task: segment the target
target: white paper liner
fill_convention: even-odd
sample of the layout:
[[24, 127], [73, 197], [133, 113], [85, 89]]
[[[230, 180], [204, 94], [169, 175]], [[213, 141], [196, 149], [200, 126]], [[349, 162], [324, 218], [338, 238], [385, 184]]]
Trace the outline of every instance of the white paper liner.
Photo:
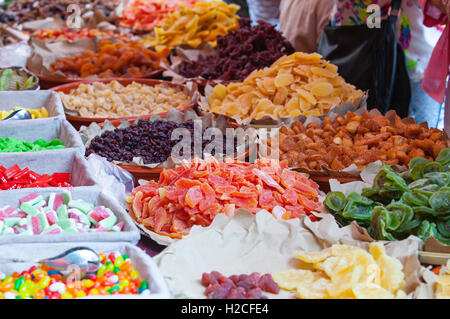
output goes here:
[[[270, 213], [262, 211], [256, 215], [241, 211], [231, 219], [220, 213], [209, 227], [194, 227], [189, 235], [168, 247], [159, 255], [155, 259], [164, 277], [173, 296], [177, 298], [205, 298], [204, 293], [205, 289], [200, 282], [202, 273], [216, 270], [227, 276], [235, 274], [248, 274], [252, 272], [271, 273], [295, 268], [294, 256], [295, 250], [318, 251], [337, 243], [354, 245], [367, 248], [369, 239], [352, 225], [340, 229], [331, 215], [318, 222], [310, 223], [304, 218], [287, 221], [276, 220]], [[405, 289], [407, 293], [412, 293], [418, 285], [418, 273], [421, 267], [417, 258], [418, 244], [418, 238], [411, 237], [405, 241], [389, 243], [386, 249], [388, 254], [399, 259], [403, 263], [406, 274], [406, 284]], [[294, 293], [281, 290], [279, 295], [264, 293], [271, 298], [293, 298]]]

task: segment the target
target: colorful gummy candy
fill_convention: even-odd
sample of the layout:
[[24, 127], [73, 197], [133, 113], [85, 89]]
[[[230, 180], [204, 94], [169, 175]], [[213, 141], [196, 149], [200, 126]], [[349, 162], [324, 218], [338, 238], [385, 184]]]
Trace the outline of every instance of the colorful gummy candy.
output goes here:
[[0, 190], [7, 190], [27, 188], [35, 188], [56, 187], [69, 187], [73, 185], [69, 183], [71, 177], [71, 173], [54, 173], [52, 176], [47, 174], [40, 175], [31, 170], [27, 168], [22, 169], [16, 164], [7, 169], [0, 164]]
[[112, 252], [108, 255], [99, 253], [101, 265], [96, 274], [87, 276], [82, 279], [65, 279], [61, 272], [48, 267], [44, 265], [37, 266], [33, 266], [27, 270], [20, 273], [16, 272], [7, 276], [0, 272], [0, 299], [66, 299], [79, 298], [87, 296], [102, 295], [136, 294], [146, 295], [150, 294], [149, 285], [147, 281], [142, 279], [136, 269], [133, 268], [132, 262], [128, 255], [117, 252]]
[[122, 222], [117, 223], [117, 218], [111, 210], [102, 206], [96, 206], [83, 200], [74, 200], [70, 190], [64, 190], [61, 194], [51, 193], [47, 202], [38, 193], [31, 193], [20, 199], [20, 209], [7, 205], [0, 209], [0, 235], [12, 235], [16, 234], [25, 235], [54, 234], [66, 233], [122, 231], [124, 223]]
[[32, 143], [28, 142], [18, 139], [7, 137], [9, 138], [0, 138], [0, 152], [28, 152], [39, 151], [60, 149], [64, 149], [65, 147], [62, 142], [62, 141], [58, 139], [54, 139], [48, 142], [44, 139], [39, 139]]

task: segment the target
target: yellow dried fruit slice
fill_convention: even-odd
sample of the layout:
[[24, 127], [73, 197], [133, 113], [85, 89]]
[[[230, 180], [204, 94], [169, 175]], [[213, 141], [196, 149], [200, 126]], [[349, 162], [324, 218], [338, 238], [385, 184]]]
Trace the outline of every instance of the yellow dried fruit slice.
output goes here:
[[374, 285], [368, 285], [364, 283], [362, 283], [355, 285], [352, 289], [352, 290], [354, 294], [357, 299], [394, 299], [394, 295], [388, 291], [381, 287]]
[[292, 74], [283, 73], [277, 75], [274, 81], [275, 86], [279, 88], [288, 86], [294, 82], [294, 78]]
[[330, 248], [329, 248], [316, 252], [315, 252], [296, 251], [294, 257], [306, 263], [312, 263], [314, 264], [322, 261], [331, 256], [331, 252], [332, 252]]
[[227, 87], [221, 84], [219, 84], [215, 86], [213, 90], [214, 97], [220, 100], [223, 100], [225, 97], [227, 93]]
[[333, 87], [330, 83], [326, 82], [321, 82], [323, 83], [318, 83], [313, 86], [311, 90], [312, 94], [317, 98], [320, 98], [329, 96], [333, 91]]
[[297, 290], [296, 297], [300, 299], [325, 299], [329, 298], [327, 291], [327, 287], [331, 282], [325, 278], [321, 278], [311, 283], [302, 283], [297, 286]]
[[292, 291], [296, 290], [298, 285], [306, 283], [311, 283], [316, 280], [322, 277], [321, 274], [313, 272], [308, 270], [296, 269], [291, 269], [285, 271], [279, 272], [272, 275], [273, 280], [279, 285], [281, 289]]
[[298, 95], [304, 99], [309, 103], [313, 105], [315, 105], [317, 102], [316, 97], [315, 99], [314, 95], [307, 91], [303, 89], [298, 89], [300, 90], [297, 90]]

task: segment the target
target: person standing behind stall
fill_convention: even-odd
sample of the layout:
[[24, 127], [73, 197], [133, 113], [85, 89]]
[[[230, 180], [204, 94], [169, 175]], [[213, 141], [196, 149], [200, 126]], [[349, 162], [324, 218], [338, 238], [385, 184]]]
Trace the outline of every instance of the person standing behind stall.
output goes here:
[[442, 35], [434, 49], [431, 59], [425, 72], [425, 76], [423, 82], [423, 88], [433, 99], [440, 103], [446, 100], [444, 122], [444, 127], [448, 135], [450, 135], [450, 85], [448, 79], [450, 72], [450, 29], [448, 25], [450, 20], [450, 0], [419, 0], [424, 13], [424, 26], [433, 27], [437, 25], [446, 25]]
[[278, 25], [279, 21], [278, 18], [279, 12], [280, 0], [247, 0], [249, 11], [250, 17], [254, 24], [259, 20], [265, 21], [274, 25]]
[[336, 0], [281, 0], [280, 7], [280, 31], [287, 38], [297, 51], [308, 53], [316, 52], [323, 29], [330, 23], [330, 13]]
[[[411, 84], [411, 102], [409, 108], [409, 116], [414, 117], [416, 122], [428, 122], [429, 126], [437, 127], [442, 103], [435, 102], [422, 88], [422, 80], [424, 77], [425, 70], [432, 53], [434, 47], [440, 35], [436, 28], [433, 30], [425, 28], [422, 22], [423, 16], [418, 0], [402, 0], [402, 11], [398, 21], [397, 33], [399, 38], [399, 42], [405, 52], [406, 58], [406, 62]], [[391, 0], [337, 0], [332, 16], [331, 22], [331, 26], [361, 25], [367, 23], [367, 20], [372, 13], [367, 10], [368, 6], [372, 4], [378, 5], [381, 9], [381, 19], [385, 19], [389, 13], [391, 4]]]

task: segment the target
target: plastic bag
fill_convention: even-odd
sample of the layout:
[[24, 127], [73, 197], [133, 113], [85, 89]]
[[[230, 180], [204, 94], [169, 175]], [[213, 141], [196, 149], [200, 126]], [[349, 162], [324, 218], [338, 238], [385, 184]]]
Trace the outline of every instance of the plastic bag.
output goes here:
[[117, 200], [124, 207], [126, 207], [126, 201], [125, 199], [126, 195], [132, 192], [135, 186], [135, 181], [133, 175], [116, 165], [109, 162], [104, 158], [95, 154], [91, 154], [86, 158], [89, 164], [95, 177], [96, 182], [100, 185], [103, 191]]

